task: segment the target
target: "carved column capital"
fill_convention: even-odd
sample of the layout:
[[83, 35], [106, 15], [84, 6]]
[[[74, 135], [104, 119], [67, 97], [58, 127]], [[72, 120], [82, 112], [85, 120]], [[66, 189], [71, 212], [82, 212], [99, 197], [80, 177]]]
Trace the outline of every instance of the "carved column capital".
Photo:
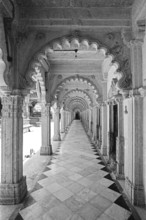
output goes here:
[[129, 97], [132, 98], [132, 97], [139, 98], [141, 96], [139, 90], [140, 89], [132, 89], [134, 90], [130, 90], [129, 93]]
[[112, 104], [113, 106], [113, 104], [112, 100], [108, 100], [106, 101], [107, 105], [111, 106]]
[[60, 112], [60, 107], [56, 107], [58, 108], [54, 108], [54, 114], [59, 114]]
[[146, 20], [142, 19], [144, 20], [138, 20], [137, 23], [137, 30], [135, 34], [136, 39], [139, 39], [143, 44], [144, 40], [144, 39], [146, 31]]
[[137, 46], [142, 46], [143, 45], [143, 41], [140, 39], [135, 39], [131, 40], [129, 45], [130, 45], [131, 48]]
[[142, 97], [145, 97], [146, 95], [146, 87], [142, 87], [138, 89], [139, 92]]
[[123, 99], [125, 99], [129, 98], [129, 90], [122, 90], [121, 92]]
[[42, 111], [42, 116], [46, 116], [46, 117], [50, 115], [50, 105], [51, 107], [50, 103], [43, 103], [42, 105], [42, 109], [41, 113]]
[[102, 107], [106, 107], [107, 105], [107, 103], [105, 101], [101, 103], [100, 106]]
[[122, 102], [123, 100], [123, 96], [120, 94], [118, 94], [114, 96], [115, 101], [117, 104]]
[[123, 40], [123, 42], [129, 49], [130, 46], [130, 42], [132, 38], [132, 30], [124, 30], [124, 28], [121, 32], [121, 36]]
[[2, 106], [3, 104], [2, 113], [2, 117], [5, 118], [18, 117], [22, 117], [22, 113], [23, 101], [23, 97], [21, 96], [16, 95], [14, 96], [3, 96], [2, 99]]

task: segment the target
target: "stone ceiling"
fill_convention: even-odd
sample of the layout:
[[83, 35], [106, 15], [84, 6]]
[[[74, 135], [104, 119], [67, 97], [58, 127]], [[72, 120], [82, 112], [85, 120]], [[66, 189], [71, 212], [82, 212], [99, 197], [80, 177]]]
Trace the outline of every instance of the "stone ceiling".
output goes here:
[[134, 2], [134, 0], [17, 0], [17, 4], [24, 7], [28, 6], [31, 7], [35, 6], [40, 7], [127, 7], [132, 6], [132, 5]]
[[[30, 47], [31, 49], [28, 55], [32, 53], [33, 49], [40, 50], [44, 45], [58, 37], [61, 38], [64, 36], [71, 36], [79, 39], [86, 35], [89, 41], [97, 41], [101, 42], [100, 49], [104, 44], [109, 50], [110, 54], [114, 54], [114, 50], [116, 53], [116, 57], [120, 55], [122, 45], [118, 42], [122, 39], [120, 33], [121, 29], [130, 29], [131, 25], [131, 10], [134, 0], [16, 0], [20, 10], [20, 17], [19, 26], [22, 33], [26, 31], [26, 38], [27, 46], [23, 42], [24, 48], [24, 53], [27, 52], [26, 47]], [[71, 82], [71, 84], [66, 84], [57, 94], [60, 101], [65, 98], [69, 99], [70, 95], [75, 96], [81, 96], [84, 98], [86, 92], [91, 99], [95, 105], [99, 95], [100, 99], [102, 95], [102, 84], [104, 80], [103, 63], [108, 54], [102, 54], [97, 45], [97, 49], [91, 47], [96, 45], [91, 45], [87, 41], [83, 42], [83, 49], [80, 40], [72, 46], [72, 42], [66, 42], [65, 46], [57, 43], [55, 47], [49, 52], [45, 53], [45, 60], [49, 61], [49, 71], [50, 76], [47, 91], [51, 91], [51, 96], [53, 100], [57, 90], [56, 91], [58, 85], [69, 77], [75, 76], [84, 77], [89, 80], [93, 75], [95, 86], [101, 91], [98, 95], [93, 92], [86, 83]], [[44, 37], [41, 38], [33, 38], [37, 33]], [[78, 89], [84, 91], [84, 93], [78, 91]], [[28, 57], [27, 53], [24, 57]], [[42, 91], [46, 91], [44, 87]], [[69, 95], [65, 95], [72, 91]], [[77, 54], [75, 51], [77, 48]], [[121, 37], [116, 37], [118, 35]]]

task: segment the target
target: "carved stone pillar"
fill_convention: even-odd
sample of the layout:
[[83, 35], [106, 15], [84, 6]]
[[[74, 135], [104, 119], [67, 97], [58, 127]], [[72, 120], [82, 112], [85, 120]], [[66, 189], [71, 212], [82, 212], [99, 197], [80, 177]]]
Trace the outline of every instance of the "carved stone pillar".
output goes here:
[[111, 125], [111, 121], [112, 119], [113, 121], [112, 116], [111, 112], [112, 114], [111, 108], [112, 110], [112, 105], [110, 101], [107, 106], [107, 133], [108, 131], [107, 138], [107, 155], [109, 158], [111, 146], [111, 134], [110, 136], [112, 127]]
[[99, 129], [100, 124], [98, 123], [100, 123], [99, 118], [100, 120], [99, 111], [99, 106], [98, 104], [97, 111], [97, 143], [99, 148], [100, 144], [100, 140]]
[[113, 106], [112, 101], [109, 106], [109, 130], [108, 135], [109, 141], [108, 139], [109, 145], [109, 156], [111, 153], [113, 148], [114, 140], [113, 142], [114, 136], [113, 135], [113, 131], [114, 117]]
[[65, 109], [64, 113], [65, 123], [65, 131], [67, 128], [67, 111]]
[[124, 179], [124, 131], [123, 129], [124, 119], [123, 115], [124, 117], [123, 101], [122, 97], [117, 99], [116, 100], [118, 107], [118, 134], [116, 142], [116, 153], [117, 169], [117, 174], [118, 178], [123, 179]]
[[131, 65], [132, 81], [132, 88], [138, 88], [142, 86], [143, 85], [142, 83], [143, 79], [142, 62], [142, 47], [143, 43], [142, 40], [136, 39], [138, 40], [134, 40], [130, 41], [130, 45], [131, 59]]
[[86, 122], [85, 115], [85, 111], [81, 112], [81, 120], [84, 127], [86, 130]]
[[66, 117], [67, 127], [69, 127], [71, 122], [71, 114], [68, 110], [66, 113]]
[[40, 151], [40, 155], [52, 155], [52, 151], [51, 138], [51, 125], [50, 108], [50, 103], [44, 104], [46, 103], [42, 104], [42, 108], [41, 121], [42, 137], [42, 145]]
[[88, 113], [86, 109], [83, 113], [84, 117], [84, 126], [86, 131], [88, 131]]
[[26, 96], [23, 103], [23, 118], [28, 119], [29, 119], [30, 114], [29, 109], [29, 96]]
[[65, 131], [65, 111], [62, 107], [61, 112], [61, 133], [64, 133]]
[[96, 105], [93, 109], [93, 134], [92, 138], [93, 142], [95, 142], [96, 144], [97, 140], [97, 108]]
[[126, 191], [129, 196], [132, 203], [136, 205], [140, 206], [145, 204], [144, 191], [144, 185], [143, 187], [144, 180], [144, 176], [143, 167], [144, 161], [143, 152], [144, 154], [143, 141], [144, 136], [143, 130], [143, 126], [144, 114], [145, 114], [143, 110], [143, 97], [134, 94], [128, 101], [127, 104], [128, 104], [126, 114], [128, 119], [123, 122], [125, 123], [129, 123], [127, 124], [128, 130], [128, 134], [124, 134], [126, 138], [126, 147], [125, 145], [126, 151], [126, 157], [125, 164], [126, 162], [125, 177], [125, 185]]
[[66, 111], [65, 114], [66, 127], [67, 130], [68, 127], [68, 111]]
[[104, 102], [102, 105], [101, 103], [101, 107], [102, 121], [102, 138], [101, 153], [105, 156], [107, 156], [107, 106]]
[[88, 130], [88, 134], [90, 137], [91, 133], [91, 124], [92, 120], [91, 109], [90, 108], [88, 109], [89, 115], [89, 119]]
[[60, 132], [60, 118], [59, 120], [60, 109], [61, 108], [58, 107], [54, 108], [54, 134], [53, 141], [61, 141]]
[[86, 109], [85, 114], [85, 119], [86, 131], [88, 131], [89, 127], [89, 113], [88, 109]]
[[0, 204], [15, 204], [20, 203], [25, 196], [27, 192], [26, 179], [23, 175], [23, 120], [22, 115], [23, 101], [23, 97], [20, 95], [8, 95], [10, 96], [6, 96], [2, 97], [2, 106], [3, 104], [2, 113], [2, 117], [1, 124], [2, 122], [1, 133], [1, 148], [0, 153], [1, 153], [0, 176]]
[[26, 117], [28, 120], [30, 116], [29, 105], [29, 95], [27, 95], [25, 99], [26, 107]]
[[69, 110], [68, 115], [68, 124], [70, 127], [71, 121], [71, 115]]

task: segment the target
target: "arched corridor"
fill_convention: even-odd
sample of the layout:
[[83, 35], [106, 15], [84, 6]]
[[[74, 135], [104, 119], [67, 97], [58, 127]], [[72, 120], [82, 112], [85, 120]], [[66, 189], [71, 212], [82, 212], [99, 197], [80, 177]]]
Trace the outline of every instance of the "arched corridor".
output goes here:
[[[92, 161], [88, 161], [92, 154], [95, 158], [91, 146], [93, 146], [103, 160], [100, 165], [107, 167], [113, 178], [121, 187], [131, 205], [132, 211], [136, 209], [143, 215], [146, 211], [146, 76], [146, 0], [0, 0], [0, 130], [1, 134], [0, 155], [0, 211], [16, 205], [18, 209], [23, 203], [24, 209], [29, 193], [40, 190], [40, 199], [44, 197], [44, 191], [41, 191], [43, 186], [39, 183], [34, 187], [32, 182], [31, 188], [28, 182], [40, 181], [34, 178], [40, 176], [48, 181], [49, 176], [45, 177], [45, 173], [59, 172], [70, 168], [70, 173], [74, 174], [74, 178], [78, 178], [80, 174], [76, 170], [80, 169], [75, 163], [85, 165], [85, 160], [88, 166]], [[94, 157], [94, 169], [98, 179], [98, 166]], [[43, 208], [33, 198], [31, 205], [38, 205], [38, 210]], [[55, 165], [49, 168], [47, 164], [51, 158]], [[56, 153], [56, 146], [61, 146], [60, 153]], [[95, 178], [94, 185], [99, 186], [96, 177], [92, 174]], [[80, 213], [79, 219], [88, 219]], [[32, 134], [32, 129], [34, 132], [30, 140], [25, 138]], [[99, 208], [90, 203], [94, 210]], [[106, 185], [109, 180], [103, 176]], [[117, 218], [110, 214], [107, 218]], [[30, 162], [24, 164], [24, 158]], [[120, 204], [115, 200], [118, 205], [125, 203], [120, 200]], [[71, 160], [74, 167], [69, 166]], [[75, 181], [71, 175], [70, 181]], [[56, 187], [60, 187], [57, 182], [55, 182]], [[84, 155], [90, 153], [89, 158]], [[52, 183], [48, 184], [48, 191]], [[34, 168], [35, 160], [38, 162]], [[106, 169], [99, 172], [105, 173]], [[83, 169], [88, 170], [90, 166]], [[34, 156], [35, 148], [37, 152]], [[76, 215], [71, 218], [76, 219]], [[49, 219], [54, 220], [53, 216]], [[35, 146], [31, 145], [31, 141]]]
[[83, 128], [79, 120], [74, 120], [64, 140], [59, 147], [56, 153], [52, 157], [49, 163], [44, 170], [44, 171], [39, 177], [35, 187], [24, 202], [24, 205], [17, 215], [23, 219], [52, 219], [56, 220], [77, 219], [91, 220], [96, 219], [114, 219], [132, 219], [132, 214], [128, 206], [110, 175], [94, 145], [90, 143], [90, 141]]

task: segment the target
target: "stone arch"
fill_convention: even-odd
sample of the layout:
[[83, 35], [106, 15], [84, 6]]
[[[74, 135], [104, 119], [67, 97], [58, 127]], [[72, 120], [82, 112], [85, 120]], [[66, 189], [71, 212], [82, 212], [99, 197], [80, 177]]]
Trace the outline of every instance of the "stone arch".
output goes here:
[[75, 106], [81, 105], [82, 107], [82, 111], [84, 108], [84, 110], [88, 108], [88, 103], [86, 102], [87, 101], [82, 98], [83, 97], [76, 96], [69, 98], [66, 100], [66, 103], [65, 108], [72, 110], [74, 105]]
[[81, 112], [79, 108], [77, 108], [73, 110], [74, 114], [74, 119], [79, 120], [81, 119]]
[[65, 104], [67, 99], [70, 99], [74, 97], [80, 97], [84, 99], [85, 99], [89, 106], [92, 102], [91, 97], [84, 91], [78, 89], [76, 90], [72, 90], [70, 91], [66, 94], [65, 95], [62, 100], [63, 101], [61, 102]]
[[85, 39], [71, 38], [63, 37], [65, 38], [60, 38], [56, 40], [52, 40], [49, 44], [42, 48], [41, 52], [38, 52], [30, 63], [26, 76], [27, 80], [32, 87], [32, 83], [33, 85], [32, 75], [37, 75], [36, 72], [36, 65], [40, 70], [41, 68], [41, 78], [44, 80], [41, 80], [42, 91], [45, 91], [45, 86], [44, 73], [49, 71], [50, 64], [49, 59], [49, 54], [50, 54], [55, 51], [64, 51], [62, 50], [69, 51], [74, 51], [75, 53], [79, 50], [86, 51], [97, 51], [104, 59], [110, 56], [111, 56], [111, 60], [110, 65], [116, 65], [118, 66], [117, 71], [117, 75], [115, 74], [114, 78], [117, 78], [117, 85], [118, 89], [125, 88], [129, 85], [129, 80], [127, 78], [127, 74], [124, 73], [128, 71], [122, 72], [123, 71], [118, 71], [122, 69], [126, 70], [126, 63], [121, 66], [120, 67], [120, 63], [113, 61], [115, 60], [115, 56], [111, 54], [110, 53], [107, 48], [100, 44], [101, 43], [93, 42], [89, 42], [89, 40]]
[[[94, 83], [90, 80], [87, 78], [86, 78], [79, 76], [73, 76], [69, 77], [65, 79], [58, 85], [57, 86], [54, 91], [54, 98], [59, 96], [59, 94], [62, 89], [65, 85], [65, 84], [70, 83], [76, 82], [83, 83], [87, 84], [90, 88], [92, 91], [93, 89], [93, 94], [95, 95], [96, 99], [100, 96], [100, 93], [98, 89]], [[87, 96], [87, 92], [84, 91], [84, 92]]]

